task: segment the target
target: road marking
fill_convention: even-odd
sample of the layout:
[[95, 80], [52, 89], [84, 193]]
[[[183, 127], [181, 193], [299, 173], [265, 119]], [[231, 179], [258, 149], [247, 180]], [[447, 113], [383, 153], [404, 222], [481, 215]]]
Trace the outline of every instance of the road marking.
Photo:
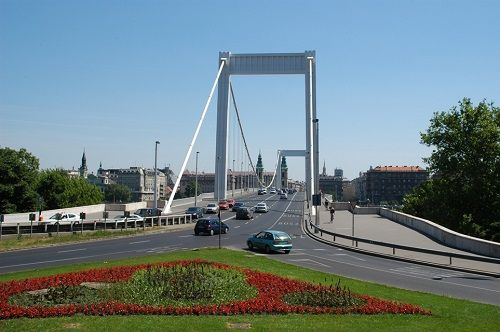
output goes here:
[[233, 228], [237, 229], [235, 228], [240, 228], [242, 226], [236, 226]]
[[312, 262], [319, 265], [327, 267], [331, 267], [330, 266], [316, 261], [315, 260], [304, 258], [306, 259], [291, 259], [288, 261], [302, 262], [309, 263], [307, 262]]
[[143, 243], [150, 242], [150, 240], [142, 240], [144, 241], [139, 241], [131, 242], [128, 244], [134, 244]]
[[70, 252], [83, 251], [88, 249], [86, 248], [82, 248], [80, 249], [67, 250], [59, 251], [56, 253], [65, 253]]
[[[317, 258], [326, 260], [359, 268], [364, 268], [369, 270], [373, 270], [379, 272], [392, 274], [420, 279], [425, 280], [429, 280], [428, 278], [400, 273], [394, 271], [365, 266], [362, 266], [355, 264], [324, 257], [312, 255], [307, 253], [304, 254]], [[500, 290], [491, 289], [480, 287], [472, 286], [455, 282], [445, 281], [440, 279], [438, 282], [452, 285], [470, 288], [498, 293], [500, 293]], [[473, 275], [475, 274], [470, 274]]]
[[177, 236], [180, 238], [184, 238], [191, 237], [194, 235], [191, 234], [189, 235]]

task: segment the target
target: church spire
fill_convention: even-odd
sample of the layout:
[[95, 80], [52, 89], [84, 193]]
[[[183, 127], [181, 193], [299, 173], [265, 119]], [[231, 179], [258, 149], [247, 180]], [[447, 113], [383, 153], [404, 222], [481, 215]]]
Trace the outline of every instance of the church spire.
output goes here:
[[324, 161], [323, 169], [322, 174], [322, 176], [326, 176], [327, 175], [326, 172], [326, 162]]
[[83, 152], [81, 167], [80, 165], [79, 172], [81, 177], [87, 178], [88, 172], [87, 164], [86, 159], [85, 148]]

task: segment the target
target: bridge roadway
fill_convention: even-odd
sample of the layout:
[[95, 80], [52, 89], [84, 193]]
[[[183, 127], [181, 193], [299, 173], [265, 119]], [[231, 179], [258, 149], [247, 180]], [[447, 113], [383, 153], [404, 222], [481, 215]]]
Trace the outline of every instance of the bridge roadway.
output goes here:
[[[277, 195], [249, 196], [244, 200], [252, 204], [265, 200], [271, 208], [268, 213], [258, 214], [251, 221], [234, 220], [234, 212], [225, 211], [221, 215], [230, 228], [229, 233], [222, 236], [222, 246], [233, 249], [246, 250], [246, 239], [252, 234], [267, 228], [279, 229], [288, 232], [293, 238], [294, 249], [289, 255], [272, 253], [266, 256], [272, 259], [325, 272], [406, 289], [427, 292], [485, 303], [500, 305], [500, 283], [497, 278], [471, 273], [454, 271], [446, 269], [416, 264], [350, 251], [313, 240], [304, 231], [302, 225], [303, 193], [289, 195], [289, 200], [280, 200]], [[91, 261], [108, 261], [114, 259], [205, 247], [218, 247], [218, 236], [194, 236], [192, 223], [172, 232], [148, 234], [135, 237], [120, 238], [0, 253], [0, 273], [37, 269], [52, 266], [58, 266]], [[265, 253], [254, 253], [260, 255]]]

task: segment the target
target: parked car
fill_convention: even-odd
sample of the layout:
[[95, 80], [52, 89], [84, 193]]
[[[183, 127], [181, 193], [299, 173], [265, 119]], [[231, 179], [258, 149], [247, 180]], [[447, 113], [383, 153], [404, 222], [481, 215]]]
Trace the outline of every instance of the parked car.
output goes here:
[[219, 209], [218, 205], [214, 203], [210, 203], [206, 206], [205, 210], [207, 214], [210, 213], [218, 213]]
[[234, 206], [235, 202], [236, 201], [232, 198], [230, 198], [226, 199], [226, 200], [230, 209], [231, 208]]
[[56, 213], [56, 214], [52, 216], [48, 219], [45, 222], [52, 225], [59, 223], [60, 224], [64, 224], [79, 223], [80, 219], [79, 215], [72, 213]]
[[193, 219], [197, 219], [203, 217], [204, 215], [204, 209], [200, 207], [189, 207], [185, 212], [185, 214], [189, 214], [191, 215]]
[[124, 222], [126, 217], [127, 221], [142, 221], [145, 219], [139, 215], [135, 214], [130, 214], [129, 218], [124, 215], [120, 215], [118, 216], [113, 220], [120, 222]]
[[235, 219], [240, 220], [246, 220], [253, 219], [253, 215], [254, 213], [252, 209], [248, 207], [242, 207], [238, 209], [236, 213]]
[[235, 202], [235, 203], [232, 208], [232, 211], [237, 212], [240, 208], [245, 207], [245, 203], [243, 202]]
[[262, 203], [258, 203], [255, 207], [255, 212], [264, 213], [266, 213], [270, 210], [265, 202], [260, 202]]
[[197, 221], [197, 222], [194, 229], [194, 232], [196, 236], [204, 233], [210, 235], [219, 234], [220, 229], [222, 234], [227, 234], [229, 229], [229, 228], [224, 222], [220, 222], [220, 226], [219, 223], [219, 219], [217, 218], [202, 218]]
[[133, 213], [142, 217], [153, 217], [160, 216], [162, 213], [162, 209], [156, 208], [141, 208], [134, 212], [136, 213]]
[[267, 253], [270, 253], [272, 251], [276, 251], [280, 252], [283, 251], [286, 255], [290, 252], [292, 248], [292, 244], [291, 237], [286, 233], [282, 231], [272, 230], [265, 230], [253, 235], [253, 236], [247, 239], [247, 245], [250, 250], [259, 249], [263, 250]]
[[222, 200], [218, 202], [219, 209], [223, 210], [227, 210], [229, 209], [229, 205], [227, 201], [226, 200]]

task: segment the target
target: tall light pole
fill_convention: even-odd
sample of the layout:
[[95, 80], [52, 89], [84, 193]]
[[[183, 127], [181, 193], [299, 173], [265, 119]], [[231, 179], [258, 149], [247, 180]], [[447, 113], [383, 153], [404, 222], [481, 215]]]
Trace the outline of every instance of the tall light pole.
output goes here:
[[199, 153], [197, 150], [196, 155], [196, 160], [195, 177], [195, 204], [194, 202], [195, 208], [197, 205], [198, 187], [198, 157]]
[[157, 206], [157, 145], [161, 143], [158, 141], [156, 141], [155, 144], [155, 157], [154, 176], [154, 201], [153, 206], [156, 210]]
[[234, 197], [235, 181], [236, 183], [235, 172], [235, 159], [233, 159], [232, 172], [232, 179], [231, 184], [232, 182], [232, 197]]

